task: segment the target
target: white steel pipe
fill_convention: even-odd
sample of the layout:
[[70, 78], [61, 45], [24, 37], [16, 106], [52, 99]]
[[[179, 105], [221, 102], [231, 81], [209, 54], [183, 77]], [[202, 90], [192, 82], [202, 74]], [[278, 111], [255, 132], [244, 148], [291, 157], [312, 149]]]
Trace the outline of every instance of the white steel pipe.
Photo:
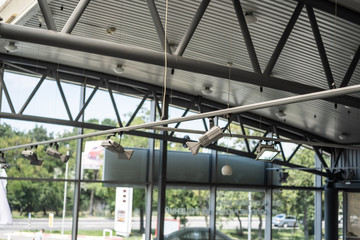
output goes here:
[[314, 100], [322, 98], [328, 98], [358, 92], [360, 91], [360, 85], [351, 86], [342, 88], [328, 90], [312, 93], [296, 96], [289, 97], [273, 100], [241, 106], [219, 110], [188, 116], [146, 123], [138, 125], [112, 129], [85, 134], [50, 140], [46, 141], [20, 145], [6, 148], [0, 149], [0, 151], [4, 151], [21, 148], [25, 148], [37, 145], [43, 145], [57, 142], [61, 142], [90, 137], [96, 136], [116, 133], [134, 130], [154, 127], [163, 125], [194, 120], [218, 116], [223, 116], [227, 114], [245, 112], [255, 110], [287, 104], [297, 103], [307, 101]]

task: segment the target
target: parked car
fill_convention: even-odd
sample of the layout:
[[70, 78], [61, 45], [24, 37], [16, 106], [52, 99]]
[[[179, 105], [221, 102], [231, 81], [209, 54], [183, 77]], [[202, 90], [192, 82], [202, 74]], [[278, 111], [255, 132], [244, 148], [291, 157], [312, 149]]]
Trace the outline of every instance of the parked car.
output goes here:
[[299, 225], [297, 223], [297, 222], [296, 218], [294, 216], [290, 216], [285, 214], [279, 214], [272, 218], [272, 222], [274, 226], [283, 227], [291, 227]]
[[[209, 228], [196, 227], [194, 228], [187, 228], [176, 231], [164, 236], [164, 239], [169, 240], [208, 240], [209, 238]], [[216, 235], [215, 239], [218, 240], [231, 240], [231, 238], [223, 233], [219, 231], [216, 231]], [[154, 238], [154, 240], [157, 240], [157, 238]]]

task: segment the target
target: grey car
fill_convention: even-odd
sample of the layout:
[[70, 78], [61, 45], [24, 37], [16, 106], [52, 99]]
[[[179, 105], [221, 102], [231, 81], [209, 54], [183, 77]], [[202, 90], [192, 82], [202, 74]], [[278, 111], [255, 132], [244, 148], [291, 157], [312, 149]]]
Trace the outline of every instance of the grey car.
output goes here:
[[294, 216], [290, 216], [285, 214], [279, 214], [272, 218], [272, 224], [273, 222], [274, 226], [283, 227], [290, 227], [297, 226], [297, 221], [295, 217]]
[[[208, 240], [209, 238], [209, 228], [201, 227], [197, 227], [195, 228], [187, 228], [176, 231], [165, 236], [164, 235], [164, 239], [169, 240]], [[215, 239], [218, 240], [231, 240], [231, 238], [223, 233], [219, 231], [216, 231], [216, 235]], [[154, 238], [154, 240], [157, 240], [157, 238]]]

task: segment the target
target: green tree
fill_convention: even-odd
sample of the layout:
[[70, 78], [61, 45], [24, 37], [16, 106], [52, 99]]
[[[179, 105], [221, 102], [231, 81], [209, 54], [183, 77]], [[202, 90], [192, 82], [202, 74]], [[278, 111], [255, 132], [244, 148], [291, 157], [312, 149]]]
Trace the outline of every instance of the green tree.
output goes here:
[[[177, 210], [175, 211], [169, 211], [169, 214], [175, 219], [179, 217], [181, 223], [185, 228], [187, 220], [185, 211], [190, 209], [194, 209], [198, 208], [199, 205], [198, 200], [194, 191], [186, 189], [167, 189], [166, 194], [166, 205], [169, 209], [173, 210]], [[201, 212], [204, 209], [200, 209]]]
[[[313, 191], [298, 190], [296, 191], [289, 191], [283, 190], [278, 196], [278, 201], [282, 201], [282, 205], [279, 208], [280, 211], [291, 215], [295, 215], [296, 219], [303, 221], [304, 237], [305, 239], [309, 239], [309, 229], [313, 223], [313, 221], [309, 221], [314, 218], [314, 195]], [[289, 171], [289, 176], [287, 180], [289, 185], [311, 187], [314, 185], [314, 175], [312, 174], [297, 170]], [[311, 150], [302, 147], [294, 157], [293, 162], [302, 166], [311, 167], [314, 165], [315, 153]], [[276, 197], [274, 200], [276, 201]]]

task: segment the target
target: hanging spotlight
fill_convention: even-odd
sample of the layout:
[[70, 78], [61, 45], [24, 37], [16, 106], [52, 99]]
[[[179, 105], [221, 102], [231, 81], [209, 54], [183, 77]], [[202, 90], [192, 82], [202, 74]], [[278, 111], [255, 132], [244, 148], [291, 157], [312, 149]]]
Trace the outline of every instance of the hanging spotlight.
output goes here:
[[133, 154], [134, 150], [126, 150], [118, 143], [109, 138], [112, 136], [114, 136], [115, 135], [110, 135], [106, 138], [108, 139], [102, 142], [101, 146], [110, 151], [114, 153], [118, 154], [118, 158], [121, 160], [130, 160]]
[[187, 143], [190, 139], [191, 138], [187, 135], [186, 135], [182, 138], [185, 140], [182, 145], [183, 145], [184, 148], [188, 148], [187, 147], [186, 141]]
[[0, 163], [0, 169], [6, 169], [10, 168], [10, 164], [8, 163]]
[[194, 155], [198, 154], [200, 147], [205, 147], [214, 142], [218, 140], [223, 137], [223, 132], [221, 128], [217, 126], [215, 126], [212, 128], [203, 135], [204, 136], [199, 137], [198, 142], [186, 142], [186, 144], [189, 148], [193, 155]]
[[246, 22], [248, 25], [253, 24], [257, 22], [257, 18], [256, 17], [253, 13], [254, 12], [245, 12], [245, 18]]
[[232, 174], [232, 170], [231, 166], [227, 165], [224, 165], [221, 170], [222, 175], [225, 176], [231, 176]]
[[110, 27], [106, 29], [106, 32], [111, 35], [113, 35], [116, 31], [117, 29], [114, 27]]
[[70, 155], [65, 155], [61, 154], [58, 150], [59, 146], [56, 142], [54, 145], [55, 149], [51, 146], [53, 145], [51, 143], [49, 148], [47, 148], [46, 152], [48, 155], [59, 159], [64, 163], [68, 162], [68, 161], [70, 157]]
[[5, 49], [9, 52], [16, 52], [18, 48], [15, 44], [15, 42], [9, 42], [9, 44], [7, 45], [5, 45]]
[[1, 152], [0, 159], [0, 169], [6, 169], [10, 167], [10, 164], [7, 163], [5, 159], [4, 154], [5, 153]]
[[346, 140], [348, 136], [346, 133], [342, 133], [339, 135], [339, 139], [342, 141]]
[[209, 88], [211, 88], [211, 86], [204, 86], [204, 89], [201, 90], [202, 94], [206, 95], [210, 95], [213, 91]]
[[287, 183], [287, 178], [289, 177], [289, 173], [282, 169], [280, 169], [278, 170], [279, 174], [279, 177], [280, 183]]
[[271, 145], [266, 144], [262, 144], [260, 143], [257, 149], [257, 155], [255, 159], [255, 160], [272, 161], [274, 160], [277, 155], [278, 155], [280, 151], [276, 149], [275, 148], [274, 144], [269, 144]]
[[32, 165], [36, 165], [41, 166], [43, 162], [43, 160], [39, 159], [38, 160], [37, 154], [30, 149], [30, 150], [25, 149], [22, 153], [22, 154], [26, 159], [30, 160], [30, 164]]
[[276, 117], [278, 117], [279, 119], [283, 119], [286, 117], [286, 113], [282, 110], [279, 110], [279, 111], [275, 113]]
[[355, 177], [355, 173], [354, 169], [348, 169], [344, 170], [342, 170], [340, 171], [341, 177], [341, 179], [344, 184], [349, 185], [353, 182], [352, 181]]
[[118, 74], [121, 74], [125, 72], [125, 70], [123, 66], [124, 65], [118, 64], [117, 63], [116, 67], [113, 68], [114, 72]]

